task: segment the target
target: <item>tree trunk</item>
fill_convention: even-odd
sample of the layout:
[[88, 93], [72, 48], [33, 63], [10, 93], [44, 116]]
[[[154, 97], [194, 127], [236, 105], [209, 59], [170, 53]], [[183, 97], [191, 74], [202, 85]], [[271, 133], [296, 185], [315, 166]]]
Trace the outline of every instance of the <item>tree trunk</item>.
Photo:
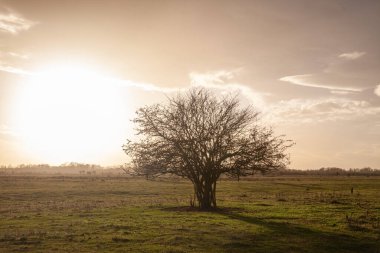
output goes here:
[[216, 186], [217, 180], [213, 183], [212, 188], [212, 203], [214, 208], [217, 208], [216, 199]]
[[198, 183], [194, 183], [194, 195], [196, 196], [198, 203], [199, 208], [204, 210], [216, 208], [217, 207], [216, 202], [216, 180], [214, 181], [207, 180]]

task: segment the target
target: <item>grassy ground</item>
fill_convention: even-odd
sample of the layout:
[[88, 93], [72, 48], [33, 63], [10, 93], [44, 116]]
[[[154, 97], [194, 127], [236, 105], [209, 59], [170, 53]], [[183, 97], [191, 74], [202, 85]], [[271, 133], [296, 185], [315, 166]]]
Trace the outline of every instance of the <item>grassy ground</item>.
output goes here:
[[[250, 181], [223, 181], [219, 183], [217, 191], [218, 203], [221, 208], [218, 212], [198, 212], [187, 208], [192, 190], [191, 185], [185, 181], [172, 180], [146, 181], [142, 179], [83, 177], [8, 177], [2, 176], [0, 182], [0, 252], [93, 252], [97, 251], [108, 252], [380, 252], [380, 178], [359, 178], [347, 177], [325, 178], [262, 178]], [[350, 187], [355, 188], [352, 195]]]

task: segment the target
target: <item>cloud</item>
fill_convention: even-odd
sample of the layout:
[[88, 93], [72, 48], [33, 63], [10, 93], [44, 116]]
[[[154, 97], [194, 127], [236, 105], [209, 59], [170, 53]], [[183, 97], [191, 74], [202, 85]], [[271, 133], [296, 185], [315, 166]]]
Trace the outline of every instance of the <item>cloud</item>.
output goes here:
[[128, 87], [137, 88], [141, 89], [145, 91], [156, 92], [160, 92], [167, 93], [179, 91], [180, 89], [177, 88], [163, 87], [148, 83], [135, 82], [130, 80], [120, 79], [105, 78], [105, 81], [108, 81], [113, 83], [122, 87]]
[[[301, 73], [294, 75], [288, 75], [280, 77], [278, 80], [301, 86], [323, 89], [327, 90], [334, 94], [343, 95], [361, 92], [367, 89], [371, 89], [378, 81], [379, 58], [376, 51], [364, 58], [359, 60], [354, 60], [362, 57], [367, 53], [365, 52], [354, 51], [340, 54], [337, 58], [335, 53], [327, 57], [323, 58], [322, 66], [311, 73]], [[321, 59], [315, 59], [318, 61]]]
[[243, 70], [241, 68], [229, 71], [227, 70], [221, 70], [210, 72], [201, 73], [197, 72], [191, 72], [189, 75], [191, 86], [200, 86], [212, 89], [221, 93], [222, 94], [235, 93], [249, 100], [248, 103], [254, 105], [258, 110], [262, 111], [266, 107], [266, 103], [264, 97], [269, 94], [260, 93], [256, 91], [248, 86], [234, 81], [235, 77]]
[[265, 113], [267, 121], [278, 123], [313, 123], [329, 121], [350, 120], [368, 116], [380, 115], [380, 107], [371, 106], [368, 102], [360, 100], [354, 100], [338, 98], [322, 98], [318, 99], [294, 99], [277, 102], [268, 108]]
[[29, 55], [25, 54], [23, 54], [12, 52], [10, 52], [6, 53], [10, 56], [14, 57], [15, 58], [24, 59], [22, 60], [27, 60], [29, 59]]
[[230, 71], [222, 70], [218, 70], [220, 71], [208, 72], [204, 73], [192, 72], [189, 75], [190, 80], [191, 84], [199, 85], [216, 84], [223, 84], [227, 82], [235, 77], [238, 70]]
[[[203, 73], [193, 72], [189, 73], [190, 82], [190, 86], [185, 86], [181, 88], [160, 86], [154, 84], [141, 82], [136, 82], [131, 80], [111, 78], [104, 76], [98, 76], [97, 79], [102, 79], [103, 82], [123, 87], [132, 88], [137, 88], [149, 92], [171, 93], [176, 92], [184, 91], [195, 86], [200, 86], [208, 88], [220, 93], [220, 94], [235, 93], [249, 100], [249, 104], [253, 104], [256, 108], [260, 110], [265, 107], [266, 104], [263, 97], [268, 94], [260, 93], [243, 84], [233, 82], [233, 80], [240, 71], [240, 69], [230, 71], [224, 70]], [[35, 72], [22, 69], [7, 65], [0, 62], [0, 71], [8, 72], [13, 74], [43, 77], [44, 73]]]
[[6, 139], [12, 137], [16, 137], [19, 135], [15, 132], [11, 130], [13, 129], [11, 129], [6, 125], [2, 124], [1, 126], [0, 124], [0, 139]]
[[28, 30], [29, 29], [36, 24], [36, 22], [28, 20], [14, 13], [9, 13], [7, 14], [0, 14], [0, 31], [1, 31], [13, 34], [17, 34], [22, 31]]
[[4, 64], [0, 62], [0, 71], [6, 72], [14, 74], [25, 75], [35, 75], [35, 73], [18, 68]]
[[[123, 87], [129, 87], [138, 88], [144, 90], [144, 91], [163, 92], [165, 93], [178, 91], [180, 89], [176, 88], [162, 87], [152, 84], [148, 83], [135, 82], [131, 80], [130, 80], [111, 78], [104, 76], [98, 76], [95, 78], [101, 79], [106, 83], [110, 83]], [[6, 72], [19, 75], [25, 75], [39, 77], [43, 77], [47, 74], [43, 72], [39, 72], [31, 71], [16, 67], [8, 65], [0, 61], [0, 71]]]
[[16, 74], [24, 75], [27, 74], [32, 74], [31, 72], [21, 69], [23, 68], [16, 67], [13, 65], [18, 65], [18, 63], [23, 63], [24, 61], [29, 59], [29, 56], [25, 54], [15, 53], [17, 52], [10, 52], [12, 51], [6, 52], [0, 51], [0, 71]]
[[297, 75], [287, 76], [279, 78], [280, 81], [288, 82], [296, 85], [308, 87], [318, 88], [327, 89], [331, 91], [333, 93], [340, 93], [344, 92], [347, 93], [358, 92], [362, 91], [362, 89], [350, 87], [341, 87], [337, 85], [329, 85], [317, 83], [318, 82], [311, 80], [316, 76], [312, 74], [303, 74], [301, 75]]
[[330, 91], [332, 94], [345, 95], [355, 93], [352, 91], [338, 90], [332, 90]]
[[353, 51], [354, 52], [344, 53], [339, 55], [340, 58], [343, 58], [349, 60], [354, 60], [359, 58], [365, 55], [366, 53], [367, 52], [363, 52]]
[[223, 94], [235, 93], [249, 100], [249, 104], [253, 104], [257, 109], [262, 110], [266, 105], [263, 96], [267, 94], [260, 93], [243, 84], [233, 82], [233, 80], [236, 76], [242, 69], [236, 69], [229, 71], [225, 70], [221, 70], [210, 72], [201, 73], [197, 72], [193, 72], [189, 73], [190, 86], [185, 86], [181, 88], [164, 87], [155, 85], [156, 84], [134, 82], [130, 80], [114, 79], [105, 79], [108, 81], [120, 86], [125, 87], [139, 88], [145, 91], [153, 92], [170, 93], [184, 91], [194, 87], [203, 87], [211, 89], [216, 92]]
[[378, 85], [377, 86], [374, 91], [375, 94], [380, 97], [380, 84]]

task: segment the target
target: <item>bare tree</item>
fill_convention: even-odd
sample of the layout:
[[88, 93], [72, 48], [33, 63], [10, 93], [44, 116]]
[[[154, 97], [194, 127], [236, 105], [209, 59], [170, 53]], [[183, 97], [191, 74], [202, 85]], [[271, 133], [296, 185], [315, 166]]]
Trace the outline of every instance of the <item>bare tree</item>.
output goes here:
[[137, 132], [141, 137], [139, 141], [133, 142], [129, 141], [123, 147], [124, 151], [131, 156], [136, 172], [148, 177], [166, 174], [172, 174], [189, 179], [194, 185], [194, 195], [201, 209], [217, 208], [216, 193], [217, 180], [223, 175], [238, 178], [256, 173], [285, 168], [288, 163], [288, 156], [283, 152], [294, 143], [280, 137], [276, 137], [271, 129], [261, 127], [258, 123], [258, 113], [254, 111], [252, 107], [242, 108], [237, 98], [229, 95], [219, 99], [208, 90], [201, 88], [195, 88], [184, 94], [169, 98], [168, 105], [158, 104], [141, 108], [137, 112], [137, 117], [133, 120], [137, 125]]

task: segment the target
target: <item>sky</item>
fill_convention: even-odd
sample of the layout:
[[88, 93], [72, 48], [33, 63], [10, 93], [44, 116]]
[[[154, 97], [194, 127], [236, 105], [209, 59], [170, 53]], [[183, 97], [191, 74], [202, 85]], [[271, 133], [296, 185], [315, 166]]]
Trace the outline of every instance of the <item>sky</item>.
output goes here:
[[217, 94], [238, 93], [243, 105], [251, 104], [260, 112], [261, 124], [273, 127], [275, 133], [295, 141], [296, 145], [289, 149], [291, 160], [290, 169], [314, 169], [331, 166], [346, 168], [365, 167], [380, 168], [380, 1], [332, 0], [193, 1], [65, 0], [0, 0], [0, 164], [43, 163], [57, 164], [71, 161], [106, 165], [121, 164], [129, 161], [120, 146], [133, 135], [132, 119], [137, 108], [155, 103], [164, 103], [167, 97], [195, 86], [209, 87]]

